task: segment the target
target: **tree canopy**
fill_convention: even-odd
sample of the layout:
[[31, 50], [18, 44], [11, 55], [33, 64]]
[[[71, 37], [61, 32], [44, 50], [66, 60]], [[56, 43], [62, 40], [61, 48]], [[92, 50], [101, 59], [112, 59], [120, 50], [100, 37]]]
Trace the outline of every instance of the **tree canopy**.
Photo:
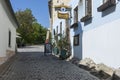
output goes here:
[[17, 30], [18, 33], [20, 33], [21, 39], [21, 41], [24, 41], [24, 43], [29, 44], [41, 44], [45, 42], [46, 35], [47, 29], [37, 22], [36, 18], [34, 17], [31, 10], [30, 9], [26, 9], [24, 10], [19, 10], [16, 12], [15, 13], [17, 19], [19, 24], [20, 24], [20, 26]]

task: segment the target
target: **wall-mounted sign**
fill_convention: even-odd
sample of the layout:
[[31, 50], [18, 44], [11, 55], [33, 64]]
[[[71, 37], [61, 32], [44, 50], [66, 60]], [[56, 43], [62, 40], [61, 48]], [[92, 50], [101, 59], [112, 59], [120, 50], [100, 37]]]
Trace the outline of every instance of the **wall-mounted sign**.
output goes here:
[[66, 12], [66, 8], [65, 7], [61, 7], [61, 12]]
[[69, 19], [69, 13], [71, 9], [71, 7], [63, 5], [58, 5], [60, 6], [55, 6], [55, 10], [58, 11], [58, 18], [63, 19]]
[[58, 11], [58, 18], [63, 19], [69, 19], [69, 13], [59, 13]]
[[70, 11], [71, 9], [71, 7], [70, 6], [62, 5], [57, 5], [59, 6], [55, 6], [55, 10], [58, 11], [64, 11], [62, 10], [66, 11]]

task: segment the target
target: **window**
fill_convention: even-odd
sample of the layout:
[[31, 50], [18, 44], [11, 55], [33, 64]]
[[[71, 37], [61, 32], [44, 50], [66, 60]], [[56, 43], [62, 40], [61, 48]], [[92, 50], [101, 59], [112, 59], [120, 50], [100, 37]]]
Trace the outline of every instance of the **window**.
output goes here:
[[74, 10], [74, 23], [77, 23], [78, 21], [78, 8], [77, 6]]
[[85, 0], [85, 16], [81, 18], [81, 22], [85, 22], [91, 19], [92, 19], [92, 0]]
[[74, 36], [74, 46], [78, 46], [79, 44], [79, 35], [80, 34]]
[[62, 22], [60, 22], [60, 32], [62, 35]]
[[92, 0], [85, 0], [85, 15], [92, 15]]
[[56, 31], [57, 29], [57, 35], [58, 33], [58, 25], [57, 27]]
[[9, 31], [9, 37], [8, 46], [11, 47], [11, 31]]
[[57, 3], [59, 3], [59, 0], [57, 0]]
[[55, 36], [55, 28], [53, 31], [53, 32]]

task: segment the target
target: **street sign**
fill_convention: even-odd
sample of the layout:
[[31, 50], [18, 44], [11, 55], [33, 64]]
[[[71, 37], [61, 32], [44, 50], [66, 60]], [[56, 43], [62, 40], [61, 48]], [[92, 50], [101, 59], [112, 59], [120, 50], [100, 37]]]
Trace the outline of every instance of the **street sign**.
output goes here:
[[69, 19], [69, 14], [67, 13], [62, 13], [58, 12], [58, 18], [63, 19]]

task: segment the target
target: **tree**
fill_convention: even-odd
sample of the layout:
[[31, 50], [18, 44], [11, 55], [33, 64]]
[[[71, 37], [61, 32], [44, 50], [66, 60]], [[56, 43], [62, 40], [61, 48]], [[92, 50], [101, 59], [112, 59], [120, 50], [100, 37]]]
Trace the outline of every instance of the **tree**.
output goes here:
[[41, 43], [41, 44], [45, 42], [46, 37], [47, 29], [42, 26], [41, 25], [37, 23], [33, 23], [33, 30], [34, 30], [33, 34], [34, 38], [33, 36], [34, 40], [33, 44], [34, 43], [37, 44], [37, 43]]
[[19, 32], [22, 38], [22, 42], [23, 41], [28, 44], [34, 44], [39, 43], [39, 44], [44, 42], [45, 38], [46, 34], [45, 36], [47, 29], [42, 26], [38, 23], [37, 22], [37, 21], [33, 15], [31, 10], [29, 9], [24, 9], [26, 10], [21, 11], [23, 10], [18, 10], [15, 14], [20, 25], [20, 26], [17, 30], [18, 34]]

